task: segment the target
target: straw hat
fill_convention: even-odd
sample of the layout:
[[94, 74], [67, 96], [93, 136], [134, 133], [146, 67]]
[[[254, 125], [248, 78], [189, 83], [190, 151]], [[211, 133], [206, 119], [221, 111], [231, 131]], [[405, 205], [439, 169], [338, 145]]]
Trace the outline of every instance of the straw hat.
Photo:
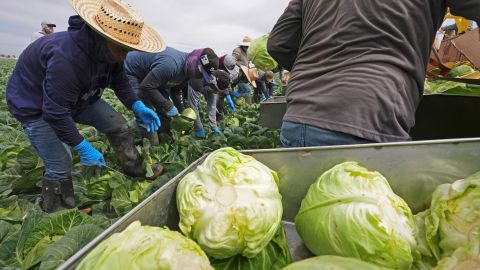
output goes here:
[[243, 65], [240, 66], [240, 67], [247, 78], [250, 84], [252, 84], [252, 85], [255, 89], [257, 86], [255, 81], [258, 80], [259, 76], [258, 71], [256, 68], [250, 68], [250, 69]]
[[243, 39], [241, 44], [238, 45], [240, 46], [250, 46], [252, 41], [252, 38], [248, 36], [245, 36]]
[[166, 46], [163, 40], [156, 31], [144, 23], [142, 18], [131, 6], [120, 0], [70, 0], [71, 5], [88, 25], [98, 33], [119, 45], [128, 49], [149, 52], [160, 52], [164, 50]]

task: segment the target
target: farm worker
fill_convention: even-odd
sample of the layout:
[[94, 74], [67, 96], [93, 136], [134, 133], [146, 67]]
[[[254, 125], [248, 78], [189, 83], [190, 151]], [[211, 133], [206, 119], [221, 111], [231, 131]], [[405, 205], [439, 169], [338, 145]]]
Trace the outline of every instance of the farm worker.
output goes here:
[[[179, 51], [168, 46], [164, 51], [157, 53], [152, 53], [135, 51], [128, 54], [124, 64], [125, 71], [133, 89], [147, 106], [155, 109], [162, 122], [162, 131], [169, 132], [169, 121], [168, 117], [174, 117], [184, 110], [182, 91], [183, 87], [186, 86], [187, 80], [185, 69], [185, 64], [189, 53]], [[156, 133], [147, 134], [146, 129], [140, 126], [140, 132], [144, 138], [149, 135], [151, 140], [156, 141]], [[173, 99], [173, 103], [169, 98]]]
[[231, 85], [226, 90], [219, 93], [219, 97], [217, 104], [217, 110], [219, 114], [219, 119], [223, 118], [224, 112], [224, 97], [227, 102], [228, 107], [230, 111], [235, 111], [235, 106], [233, 101], [232, 96], [238, 97], [242, 96], [236, 92], [233, 92], [233, 88], [240, 83], [250, 83], [256, 87], [256, 82], [255, 82], [258, 71], [254, 68], [250, 69], [247, 66], [238, 64], [235, 58], [231, 55], [226, 54], [219, 58], [219, 69], [220, 69], [229, 73], [231, 80]]
[[260, 102], [264, 101], [269, 97], [273, 98], [273, 86], [272, 82], [273, 82], [274, 73], [271, 71], [261, 71], [260, 69], [259, 73], [259, 77], [256, 81], [256, 83], [257, 87], [254, 89], [255, 93], [255, 97], [256, 101], [260, 101]]
[[31, 38], [31, 42], [33, 42], [38, 39], [42, 37], [50, 34], [54, 32], [54, 28], [57, 26], [55, 24], [49, 21], [45, 20], [41, 22], [41, 30], [36, 32], [32, 34]]
[[209, 122], [213, 132], [219, 133], [219, 131], [216, 120], [216, 113], [217, 95], [219, 91], [223, 91], [229, 87], [231, 82], [230, 77], [226, 72], [219, 70], [219, 60], [217, 54], [210, 48], [193, 50], [188, 56], [185, 68], [186, 74], [188, 78], [188, 102], [190, 107], [194, 110], [197, 115], [197, 118], [194, 123], [195, 135], [198, 138], [204, 138], [206, 137], [200, 114], [200, 100], [203, 95], [207, 102], [207, 107]]
[[[103, 155], [81, 136], [74, 123], [90, 125], [106, 135], [117, 156], [122, 163], [124, 172], [133, 177], [142, 177], [146, 174], [145, 164], [134, 146], [134, 132], [130, 130], [124, 117], [100, 98], [105, 87], [111, 87], [119, 99], [127, 108], [132, 109], [137, 117], [142, 120], [150, 132], [155, 132], [161, 124], [155, 112], [145, 106], [133, 92], [123, 69], [123, 62], [129, 50], [141, 50], [155, 52], [163, 50], [165, 45], [156, 32], [145, 24], [131, 7], [120, 1], [106, 0], [99, 3], [95, 0], [70, 0], [72, 5], [80, 16], [70, 16], [68, 31], [49, 35], [28, 46], [20, 56], [7, 85], [6, 94], [9, 110], [21, 123], [33, 147], [44, 162], [45, 168], [42, 187], [43, 207], [46, 212], [54, 212], [75, 206], [71, 174], [72, 157], [70, 148], [79, 153], [81, 165], [105, 167], [105, 161]], [[162, 168], [157, 165], [153, 168], [157, 177]], [[112, 17], [123, 20], [108, 20]]]
[[[248, 36], [245, 36], [240, 44], [233, 50], [232, 55], [236, 60], [239, 66], [243, 66], [247, 68], [251, 68], [250, 63], [248, 59], [247, 54], [248, 49], [251, 44], [252, 40], [252, 38]], [[246, 98], [249, 99], [251, 94], [251, 89], [249, 84], [247, 83], [241, 82], [239, 83], [238, 84], [238, 95]]]
[[422, 96], [427, 63], [437, 30], [441, 25], [448, 5], [454, 14], [480, 22], [480, 0], [451, 1], [412, 0], [386, 1], [382, 0], [356, 1], [332, 0], [328, 1], [306, 0], [292, 0], [272, 30], [267, 45], [268, 51], [277, 62], [292, 73], [289, 83], [287, 95], [287, 110], [283, 120], [281, 135], [282, 144], [287, 147], [294, 147], [404, 141], [410, 140], [409, 132], [415, 122], [415, 111]]

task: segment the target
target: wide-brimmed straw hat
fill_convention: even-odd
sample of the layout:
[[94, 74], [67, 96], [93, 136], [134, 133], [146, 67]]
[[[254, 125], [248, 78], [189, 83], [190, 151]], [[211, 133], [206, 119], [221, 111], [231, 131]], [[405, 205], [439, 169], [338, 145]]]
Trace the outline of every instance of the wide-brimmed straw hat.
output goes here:
[[160, 52], [164, 50], [166, 46], [163, 40], [156, 31], [144, 23], [143, 18], [128, 4], [120, 0], [69, 0], [73, 7], [82, 18], [90, 27], [103, 36], [121, 46], [131, 50], [135, 50], [147, 52]]
[[247, 36], [246, 35], [243, 39], [241, 44], [238, 45], [241, 46], [247, 46], [247, 47], [251, 45], [252, 39], [251, 37]]
[[259, 77], [258, 70], [255, 68], [249, 68], [243, 65], [239, 66], [247, 78], [250, 84], [255, 88], [257, 87], [256, 83], [256, 79], [257, 81]]

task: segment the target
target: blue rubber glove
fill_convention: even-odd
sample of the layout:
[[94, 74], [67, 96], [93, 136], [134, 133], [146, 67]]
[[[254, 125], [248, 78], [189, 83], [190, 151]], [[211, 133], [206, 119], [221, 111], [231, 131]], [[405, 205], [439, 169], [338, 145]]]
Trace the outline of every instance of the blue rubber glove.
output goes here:
[[138, 100], [133, 104], [132, 108], [137, 117], [139, 117], [145, 126], [148, 132], [152, 133], [157, 131], [161, 125], [161, 124], [160, 120], [155, 112], [146, 106], [144, 104], [142, 101]]
[[227, 104], [230, 110], [231, 111], [235, 111], [235, 106], [232, 99], [230, 95], [227, 95], [226, 98]]
[[204, 130], [198, 130], [200, 131], [195, 131], [195, 136], [199, 138], [205, 138], [206, 136]]
[[73, 148], [76, 151], [80, 154], [80, 161], [82, 165], [89, 166], [96, 166], [100, 168], [101, 167], [105, 166], [105, 161], [103, 155], [96, 149], [87, 141], [84, 139], [83, 141]]
[[232, 95], [237, 98], [241, 96], [238, 92], [233, 92]]
[[214, 133], [219, 134], [221, 134], [221, 129], [218, 127], [217, 127], [213, 129]]
[[174, 106], [173, 105], [172, 109], [171, 109], [166, 113], [168, 117], [173, 117], [178, 115], [179, 114], [178, 109]]

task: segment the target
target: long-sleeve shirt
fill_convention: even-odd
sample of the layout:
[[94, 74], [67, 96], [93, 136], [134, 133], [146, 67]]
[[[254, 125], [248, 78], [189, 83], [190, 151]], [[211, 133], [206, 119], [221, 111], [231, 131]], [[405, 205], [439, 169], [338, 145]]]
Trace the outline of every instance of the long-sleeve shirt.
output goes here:
[[139, 52], [135, 51], [128, 54], [124, 64], [125, 70], [127, 75], [135, 77], [138, 81], [143, 95], [146, 95], [157, 109], [164, 112], [168, 111], [173, 107], [173, 103], [162, 95], [158, 90], [165, 90], [183, 84], [187, 79], [185, 68], [188, 53], [179, 51], [168, 46], [165, 50], [159, 53], [153, 53]]
[[237, 47], [232, 51], [232, 55], [236, 60], [238, 65], [241, 65], [249, 67], [248, 63], [249, 61], [247, 55], [247, 54], [241, 47]]
[[408, 132], [414, 126], [416, 109], [422, 96], [426, 68], [430, 52], [436, 33], [442, 22], [448, 5], [453, 13], [480, 22], [480, 1], [476, 0], [360, 0], [356, 1], [334, 0], [292, 0], [272, 30], [267, 46], [269, 52], [282, 67], [292, 71], [287, 94], [287, 111], [283, 120], [341, 132], [378, 142], [402, 141], [411, 139]]
[[52, 128], [61, 141], [71, 146], [78, 145], [83, 139], [76, 127], [73, 117], [87, 106], [95, 102], [101, 97], [104, 88], [111, 87], [119, 99], [126, 107], [131, 108], [134, 102], [139, 99], [131, 89], [123, 68], [123, 63], [110, 63], [107, 57], [107, 49], [105, 39], [89, 28], [79, 16], [72, 16], [69, 20], [69, 31], [50, 34], [30, 44], [21, 54], [12, 75], [7, 84], [6, 95], [9, 111], [21, 122], [28, 122], [43, 118]]

